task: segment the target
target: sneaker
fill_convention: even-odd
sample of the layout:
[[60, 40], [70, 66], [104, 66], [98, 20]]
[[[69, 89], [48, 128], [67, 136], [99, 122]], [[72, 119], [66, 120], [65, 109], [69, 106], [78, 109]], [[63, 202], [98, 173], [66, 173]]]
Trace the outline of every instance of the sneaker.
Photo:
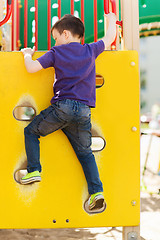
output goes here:
[[35, 172], [28, 173], [23, 177], [20, 179], [20, 183], [23, 184], [29, 184], [34, 182], [38, 182], [42, 180], [41, 179], [40, 172], [38, 171], [33, 171]]
[[84, 208], [86, 212], [91, 214], [94, 213], [99, 213], [103, 212], [106, 208], [106, 202], [105, 202], [103, 194], [101, 192], [97, 192], [97, 193], [91, 195], [87, 201], [85, 202], [84, 207]]

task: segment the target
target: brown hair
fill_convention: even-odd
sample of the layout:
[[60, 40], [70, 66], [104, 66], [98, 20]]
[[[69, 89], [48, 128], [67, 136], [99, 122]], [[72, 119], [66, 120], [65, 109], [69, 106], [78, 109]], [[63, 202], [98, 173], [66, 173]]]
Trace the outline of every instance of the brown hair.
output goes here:
[[61, 34], [62, 34], [64, 30], [69, 30], [72, 34], [74, 36], [78, 35], [79, 38], [83, 38], [84, 34], [84, 25], [82, 21], [78, 18], [72, 15], [68, 14], [65, 15], [53, 25], [51, 29], [51, 34], [54, 28], [55, 29]]

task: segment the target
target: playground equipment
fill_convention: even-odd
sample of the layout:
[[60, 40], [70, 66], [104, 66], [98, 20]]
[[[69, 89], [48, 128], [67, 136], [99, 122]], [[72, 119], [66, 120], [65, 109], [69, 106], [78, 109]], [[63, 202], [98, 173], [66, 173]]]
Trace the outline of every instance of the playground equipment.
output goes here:
[[[45, 138], [41, 138], [41, 162], [43, 167], [42, 178], [42, 182], [26, 186], [19, 184], [19, 177], [26, 168], [26, 158], [24, 150], [23, 135], [24, 128], [32, 117], [48, 106], [52, 95], [52, 87], [54, 79], [54, 71], [52, 68], [32, 74], [28, 73], [25, 68], [22, 53], [18, 52], [0, 52], [1, 71], [0, 72], [0, 98], [1, 140], [2, 138], [0, 156], [1, 160], [0, 179], [0, 184], [2, 196], [0, 200], [1, 210], [0, 228], [57, 228], [123, 226], [123, 239], [139, 239], [140, 209], [140, 176], [139, 143], [139, 80], [138, 53], [129, 48], [129, 51], [105, 51], [96, 59], [97, 87], [97, 101], [96, 108], [92, 110], [92, 135], [95, 139], [100, 138], [103, 144], [97, 148], [92, 146], [94, 151], [100, 174], [104, 187], [104, 195], [107, 202], [107, 208], [103, 213], [90, 215], [86, 213], [83, 204], [88, 195], [86, 183], [79, 163], [71, 146], [66, 138], [60, 130], [50, 135]], [[129, 24], [133, 26], [133, 22], [138, 23], [138, 3], [135, 5], [135, 0], [132, 1], [124, 0], [122, 16], [123, 38], [128, 30]], [[128, 23], [125, 23], [126, 19], [124, 19], [126, 6], [125, 5], [129, 6], [129, 2], [137, 7], [128, 7], [132, 13]], [[43, 54], [43, 52], [35, 52], [34, 59]], [[132, 39], [132, 44], [128, 47], [136, 48], [136, 42]], [[124, 41], [124, 48], [128, 41], [127, 37]], [[83, 16], [84, 7], [81, 12]], [[135, 36], [131, 34], [130, 39]], [[18, 15], [14, 15], [14, 20], [17, 16]]]
[[[23, 121], [17, 121], [13, 116], [12, 111], [18, 106], [32, 106], [38, 113], [48, 105], [52, 94], [52, 86], [54, 78], [52, 69], [44, 70], [35, 74], [30, 74], [26, 72], [23, 61], [23, 56], [19, 53], [0, 53], [0, 59], [2, 63], [0, 75], [1, 83], [1, 138], [3, 141], [1, 144], [1, 159], [4, 159], [1, 164], [1, 190], [3, 194], [0, 201], [3, 207], [1, 210], [2, 221], [0, 223], [0, 228], [27, 228], [82, 227], [127, 226], [139, 226], [139, 220], [140, 205], [139, 186], [139, 91], [138, 68], [138, 56], [136, 51], [126, 51], [124, 52], [105, 52], [97, 59], [96, 66], [96, 71], [104, 77], [105, 81], [103, 86], [97, 89], [97, 107], [92, 110], [92, 122], [93, 128], [97, 134], [105, 139], [106, 145], [104, 149], [96, 154], [96, 160], [98, 164], [105, 191], [104, 192], [108, 207], [104, 213], [91, 216], [86, 213], [83, 208], [83, 203], [87, 196], [87, 189], [84, 177], [78, 161], [69, 143], [63, 134], [59, 131], [41, 140], [41, 160], [43, 167], [42, 183], [29, 186], [23, 186], [19, 184], [14, 180], [14, 176], [17, 170], [25, 168], [26, 160], [24, 151], [23, 136], [23, 130], [27, 123]], [[35, 58], [44, 53], [36, 53]], [[104, 113], [104, 106], [108, 110]], [[65, 194], [65, 206], [63, 197]], [[122, 80], [118, 77], [123, 76]], [[32, 218], [29, 217], [32, 212]], [[119, 63], [123, 61], [123, 65]], [[117, 71], [113, 71], [116, 67]], [[106, 71], [106, 64], [108, 68]]]
[[[85, 38], [85, 42], [98, 41], [96, 40], [104, 35], [103, 12], [103, 1], [88, 1], [90, 2], [84, 1], [76, 1], [70, 0], [64, 1], [58, 0], [60, 1], [45, 1], [39, 5], [35, 0], [35, 4], [26, 0], [21, 2], [22, 6], [21, 11], [25, 11], [20, 15], [22, 15], [21, 19], [20, 26], [16, 26], [20, 28], [20, 38], [23, 47], [23, 38], [24, 40], [24, 46], [33, 46], [35, 41], [37, 49], [42, 50], [50, 49], [51, 45], [53, 45], [54, 41], [51, 37], [50, 33], [51, 25], [58, 19], [65, 14], [68, 13], [74, 14], [82, 19], [82, 21], [86, 23], [85, 25], [86, 29]], [[84, 12], [85, 7], [90, 8], [90, 11]], [[35, 30], [33, 30], [34, 24], [36, 25]], [[43, 21], [41, 19], [43, 13]], [[84, 38], [81, 42], [84, 43]], [[43, 44], [42, 42], [40, 39], [43, 39]], [[94, 18], [92, 17], [94, 12]], [[23, 29], [23, 25], [26, 27]], [[95, 19], [91, 21], [90, 19]], [[36, 17], [39, 16], [39, 18]], [[98, 9], [97, 7], [98, 4]], [[28, 29], [27, 27], [28, 24]], [[97, 30], [98, 27], [98, 32]]]
[[[7, 36], [6, 35], [1, 27], [2, 26], [9, 20], [12, 12], [12, 4], [11, 0], [7, 0], [7, 3], [6, 14], [3, 20], [3, 6], [1, 2], [0, 5], [0, 50], [6, 51], [9, 47], [8, 45], [7, 47], [6, 40]], [[6, 30], [9, 32], [9, 29]]]
[[11, 0], [7, 0], [7, 12], [5, 18], [1, 21], [0, 22], [0, 27], [6, 23], [9, 19], [11, 15], [12, 11], [12, 1]]
[[[14, 0], [13, 4], [12, 19], [12, 33], [9, 29], [7, 34], [8, 34], [12, 40], [7, 50], [19, 50], [20, 47], [24, 47], [28, 46], [32, 48], [35, 44], [38, 50], [43, 50], [50, 49], [54, 42], [50, 35], [50, 30], [52, 23], [65, 14], [68, 13], [74, 14], [79, 17], [84, 21], [86, 30], [85, 35], [85, 39], [83, 39], [86, 43], [95, 41], [99, 38], [103, 37], [104, 33], [103, 8], [103, 0], [80, 1], [68, 0], [64, 1], [58, 0], [52, 0], [37, 2], [39, 1], [18, 0]], [[133, 49], [138, 50], [137, 35], [139, 29], [140, 37], [160, 34], [160, 2], [157, 0], [150, 1], [144, 0], [139, 0], [139, 28], [136, 22], [131, 20], [132, 18], [137, 19], [138, 16], [131, 17], [131, 13], [136, 14], [138, 12], [132, 13], [138, 7], [135, 6], [137, 1], [132, 1], [132, 2], [124, 0], [119, 5], [119, 0], [111, 1], [113, 12], [117, 13], [117, 19], [122, 16], [123, 20], [123, 48], [132, 50]], [[7, 13], [11, 12], [10, 0], [6, 6], [9, 10]], [[1, 1], [0, 6], [0, 14], [2, 13], [1, 8], [3, 5]], [[119, 50], [119, 40], [116, 45]], [[134, 43], [130, 40], [135, 38]], [[109, 7], [104, 4], [105, 9]], [[0, 18], [3, 19], [3, 15], [0, 15]], [[119, 38], [117, 34], [117, 40]], [[90, 9], [90, 11], [86, 10]]]

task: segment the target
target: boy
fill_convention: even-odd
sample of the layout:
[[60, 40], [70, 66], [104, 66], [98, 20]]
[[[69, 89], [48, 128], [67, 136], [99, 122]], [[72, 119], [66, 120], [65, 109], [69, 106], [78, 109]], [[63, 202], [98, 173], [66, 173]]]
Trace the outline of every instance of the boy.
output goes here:
[[90, 108], [95, 106], [95, 60], [99, 54], [103, 52], [114, 40], [116, 35], [116, 16], [112, 13], [105, 15], [107, 16], [109, 23], [107, 32], [105, 37], [96, 43], [80, 45], [80, 42], [84, 35], [84, 26], [80, 19], [70, 15], [66, 15], [56, 22], [50, 31], [55, 41], [55, 46], [53, 47], [46, 53], [35, 61], [31, 60], [36, 48], [26, 48], [21, 50], [24, 56], [25, 65], [28, 72], [32, 73], [41, 70], [42, 68], [55, 67], [54, 97], [51, 100], [51, 106], [44, 110], [38, 115], [34, 119], [24, 130], [25, 138], [25, 145], [28, 163], [27, 168], [28, 174], [21, 179], [21, 184], [28, 184], [32, 182], [41, 181], [41, 167], [39, 159], [39, 140], [40, 136], [45, 136], [59, 129], [61, 129], [67, 136], [81, 164], [87, 181], [90, 198], [85, 202], [85, 207], [89, 213], [101, 212], [105, 210], [106, 204], [102, 193], [103, 189], [102, 184], [100, 180], [95, 158], [91, 150], [91, 113]]

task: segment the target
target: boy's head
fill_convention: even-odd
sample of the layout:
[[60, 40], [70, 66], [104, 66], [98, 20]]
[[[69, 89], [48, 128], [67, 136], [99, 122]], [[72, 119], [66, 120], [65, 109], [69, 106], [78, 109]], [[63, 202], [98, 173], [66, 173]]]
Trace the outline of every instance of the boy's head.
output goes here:
[[66, 44], [70, 42], [80, 42], [84, 35], [84, 25], [82, 21], [78, 18], [72, 15], [68, 14], [66, 14], [59, 20], [54, 24], [51, 30], [51, 33], [56, 42], [55, 45], [58, 46], [56, 45]]

